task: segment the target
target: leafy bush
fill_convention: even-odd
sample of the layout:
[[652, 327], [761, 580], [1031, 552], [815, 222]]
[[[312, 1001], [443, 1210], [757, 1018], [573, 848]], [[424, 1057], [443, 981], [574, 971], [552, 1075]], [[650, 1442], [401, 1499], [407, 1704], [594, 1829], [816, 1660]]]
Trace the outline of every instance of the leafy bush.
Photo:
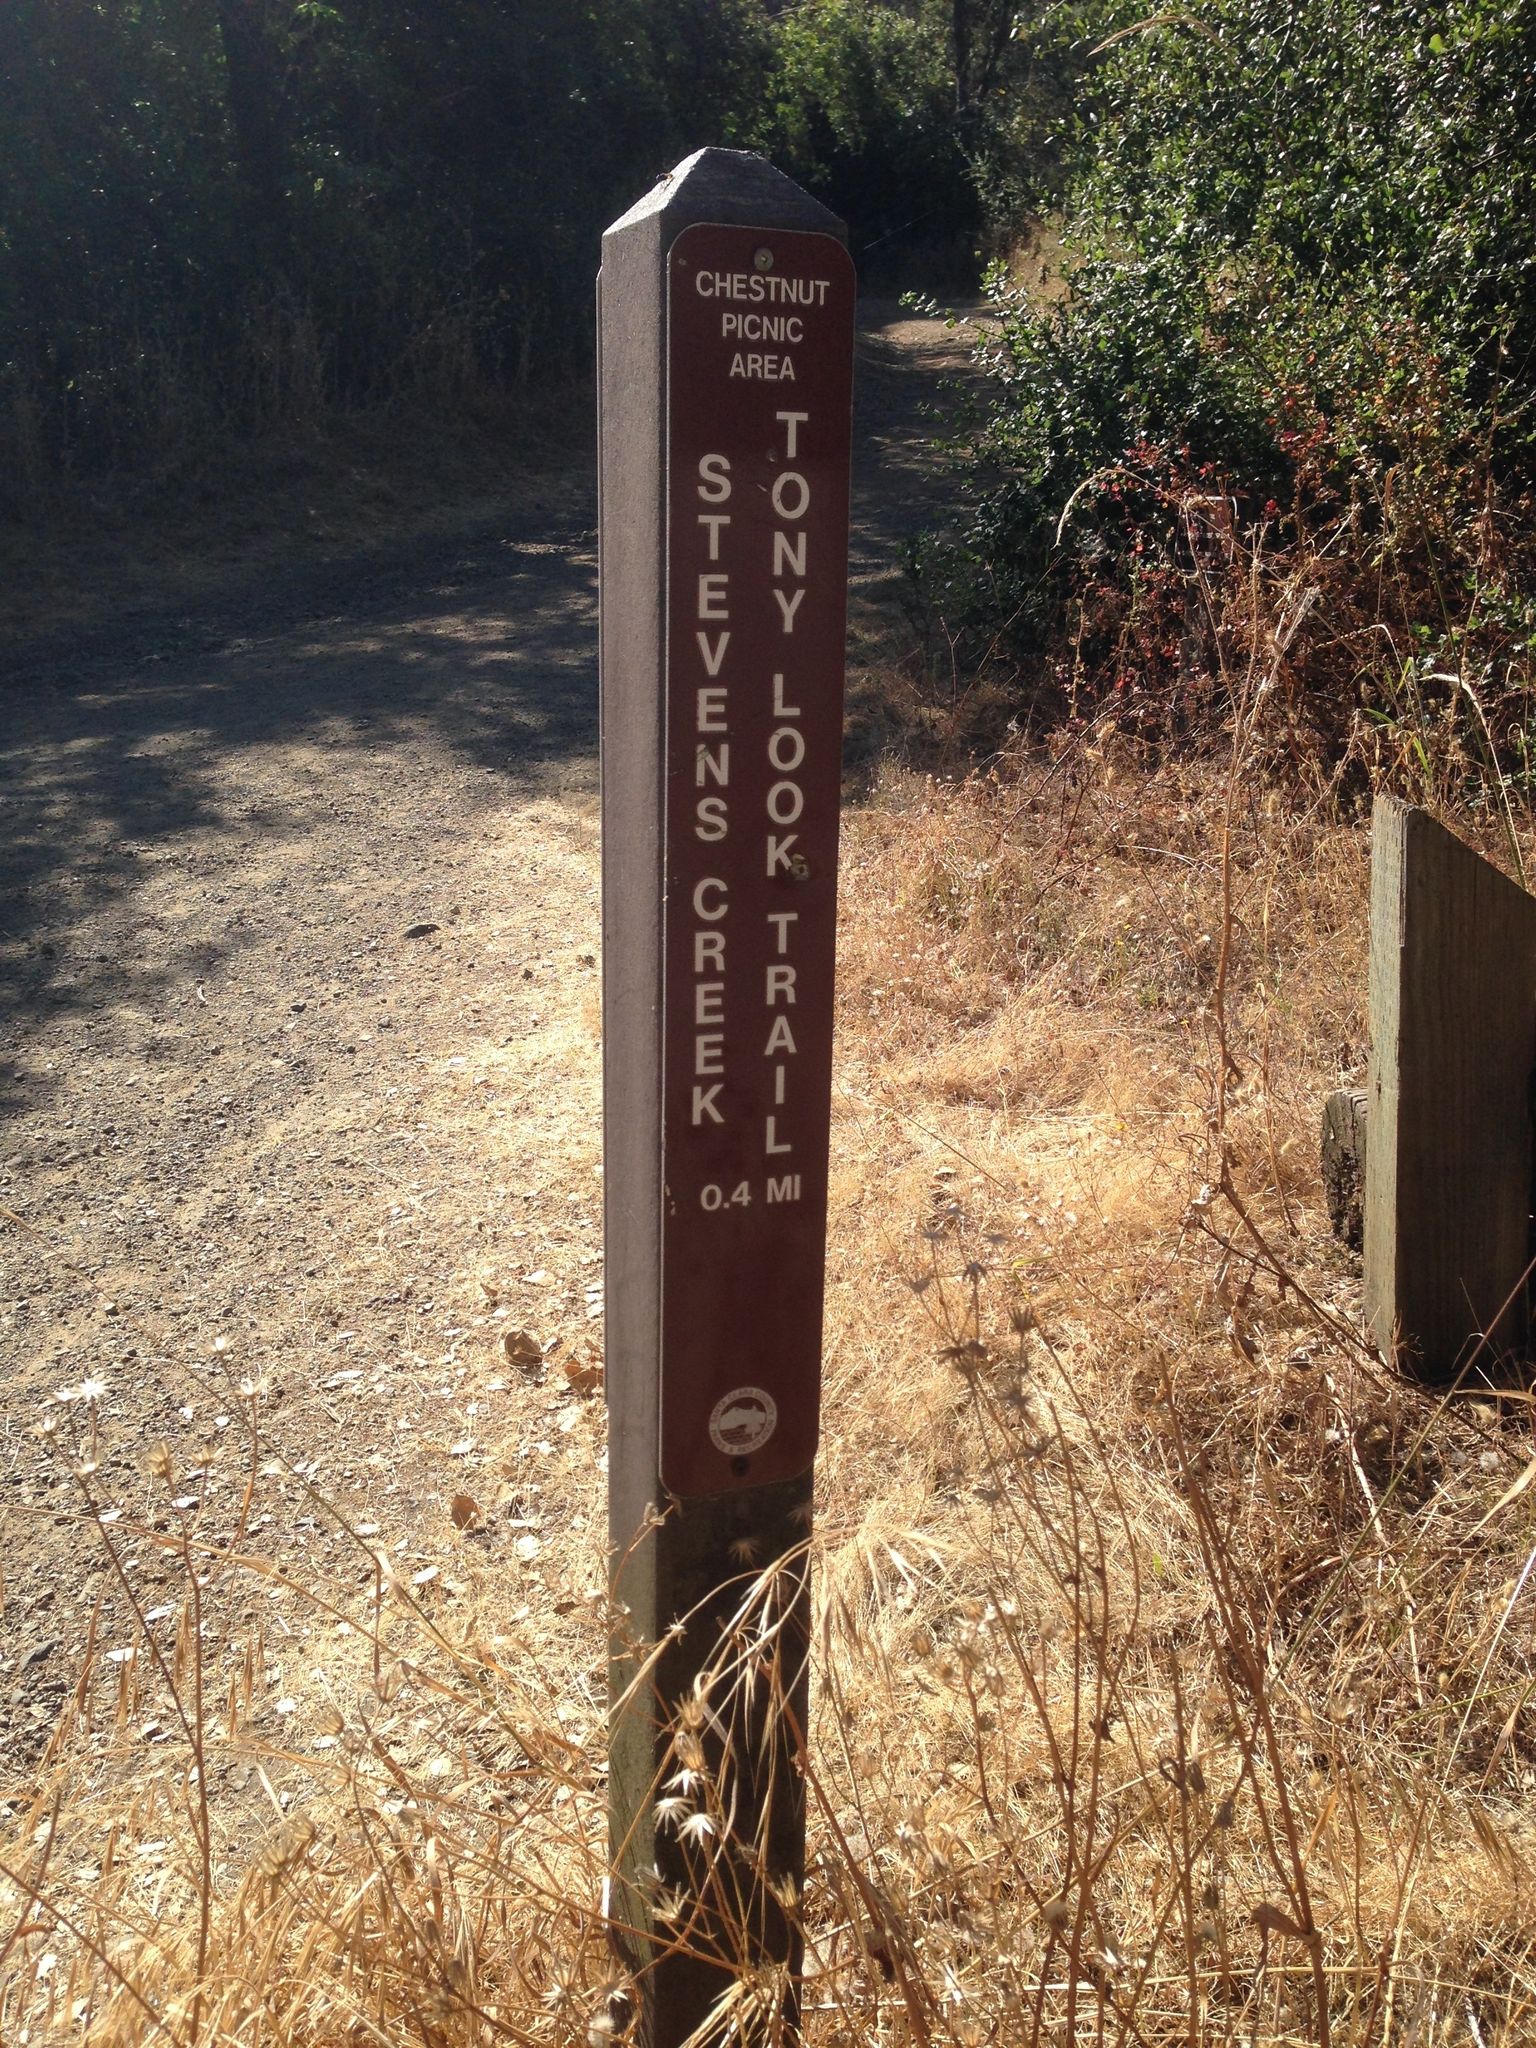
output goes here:
[[[1215, 0], [1205, 11], [1112, 32], [1093, 89], [1071, 194], [1066, 296], [1046, 306], [993, 275], [999, 322], [982, 345], [993, 401], [971, 450], [971, 496], [960, 538], [928, 550], [930, 589], [954, 621], [1004, 635], [1043, 708], [1097, 712], [1107, 702], [1134, 729], [1174, 731], [1227, 702], [1231, 676], [1260, 661], [1289, 712], [1287, 746], [1302, 732], [1330, 757], [1362, 734], [1354, 713], [1403, 738], [1406, 675], [1437, 679], [1415, 694], [1411, 722], [1436, 775], [1524, 729], [1532, 660], [1529, 495], [1536, 472], [1530, 373], [1536, 346], [1536, 275], [1525, 225], [1536, 211], [1536, 31], [1520, 0], [1456, 0], [1433, 24], [1398, 0]], [[1280, 650], [1260, 646], [1299, 602], [1291, 585], [1314, 592]]]
[[856, 257], [944, 237], [958, 242], [962, 261], [971, 257], [980, 221], [976, 188], [958, 119], [951, 53], [936, 9], [913, 12], [867, 0], [813, 0], [780, 16], [773, 26], [771, 68], [763, 111], [743, 126], [743, 135], [848, 220]]

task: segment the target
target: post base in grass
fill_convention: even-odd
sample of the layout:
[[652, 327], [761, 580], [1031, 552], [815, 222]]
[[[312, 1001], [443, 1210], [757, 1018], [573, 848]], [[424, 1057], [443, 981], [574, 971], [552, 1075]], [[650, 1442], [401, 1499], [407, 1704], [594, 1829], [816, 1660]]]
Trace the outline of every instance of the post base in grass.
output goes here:
[[[740, 2042], [783, 2043], [795, 2039], [802, 1950], [798, 1908], [804, 1881], [805, 1785], [802, 1749], [808, 1705], [809, 1597], [807, 1551], [812, 1509], [812, 1474], [773, 1487], [674, 1506], [628, 1555], [616, 1577], [611, 1691], [615, 1704], [609, 1768], [614, 1867], [608, 1905], [610, 1928], [639, 2010], [633, 2039], [649, 2048], [675, 2048], [717, 2013], [731, 2012]], [[681, 1617], [659, 1645], [645, 1633], [642, 1618], [656, 1613]]]

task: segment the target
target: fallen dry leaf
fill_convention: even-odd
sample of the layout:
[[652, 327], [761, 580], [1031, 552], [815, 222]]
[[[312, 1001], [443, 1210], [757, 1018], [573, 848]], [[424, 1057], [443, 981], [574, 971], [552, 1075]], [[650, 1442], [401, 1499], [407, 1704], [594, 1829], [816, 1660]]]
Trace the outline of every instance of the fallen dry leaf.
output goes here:
[[450, 1505], [450, 1514], [455, 1527], [461, 1531], [468, 1531], [480, 1526], [483, 1521], [482, 1511], [474, 1498], [465, 1492], [454, 1495]]
[[576, 1357], [567, 1357], [563, 1362], [563, 1370], [573, 1390], [583, 1396], [589, 1395], [602, 1383], [603, 1369], [600, 1362]]
[[505, 1331], [502, 1336], [502, 1347], [509, 1362], [525, 1372], [543, 1365], [543, 1349], [537, 1338], [525, 1329]]

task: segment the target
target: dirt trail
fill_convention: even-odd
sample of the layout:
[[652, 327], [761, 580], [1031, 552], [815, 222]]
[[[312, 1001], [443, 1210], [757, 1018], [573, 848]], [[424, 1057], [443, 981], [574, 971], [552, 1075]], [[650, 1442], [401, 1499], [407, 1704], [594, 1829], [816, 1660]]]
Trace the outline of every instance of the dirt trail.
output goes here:
[[[68, 1468], [99, 1426], [89, 1487], [125, 1510], [121, 1554], [140, 1609], [154, 1616], [179, 1569], [155, 1535], [226, 1541], [243, 1515], [242, 1418], [256, 1399], [272, 1464], [261, 1545], [304, 1583], [358, 1580], [356, 1545], [317, 1508], [312, 1486], [414, 1575], [463, 1550], [450, 1503], [474, 1501], [481, 1573], [523, 1574], [527, 1600], [567, 1612], [601, 1576], [600, 1537], [543, 1554], [547, 1532], [593, 1522], [601, 1491], [601, 1403], [590, 1388], [601, 1332], [595, 563], [591, 473], [580, 467], [417, 572], [331, 572], [322, 598], [298, 574], [191, 619], [141, 614], [126, 631], [24, 650], [1, 694], [0, 1001], [6, 1021], [0, 1080], [0, 1492], [6, 1583], [0, 1630], [0, 1758], [18, 1799], [75, 1678], [98, 1601], [97, 1646], [127, 1644], [133, 1619]], [[862, 330], [853, 576], [859, 595], [878, 610], [895, 572], [896, 544], [934, 494], [922, 406], [965, 350], [943, 326], [872, 306]]]

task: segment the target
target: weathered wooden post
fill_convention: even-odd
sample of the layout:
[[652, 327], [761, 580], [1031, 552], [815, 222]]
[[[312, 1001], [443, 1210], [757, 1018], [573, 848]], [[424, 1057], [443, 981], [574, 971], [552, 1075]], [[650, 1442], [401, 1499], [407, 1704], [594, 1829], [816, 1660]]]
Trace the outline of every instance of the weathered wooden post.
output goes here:
[[1364, 1194], [1368, 1141], [1368, 1102], [1365, 1090], [1351, 1088], [1334, 1091], [1325, 1099], [1321, 1135], [1320, 1160], [1331, 1229], [1352, 1251], [1362, 1252], [1364, 1237]]
[[1525, 1277], [1530, 1259], [1533, 1146], [1531, 1092], [1536, 1056], [1536, 900], [1422, 811], [1379, 798], [1374, 811], [1371, 861], [1370, 1068], [1366, 1123], [1364, 1265], [1366, 1309], [1378, 1341], [1410, 1371], [1435, 1382], [1453, 1379], [1475, 1355], [1483, 1372], [1492, 1373], [1499, 1354], [1524, 1344], [1531, 1324]]
[[610, 1925], [640, 1996], [636, 2039], [669, 2048], [717, 2016], [722, 2040], [791, 2039], [798, 2020], [810, 1528], [820, 1380], [846, 577], [854, 280], [840, 222], [758, 156], [707, 149], [685, 161], [605, 235], [599, 292], [606, 1308], [612, 1574]]

